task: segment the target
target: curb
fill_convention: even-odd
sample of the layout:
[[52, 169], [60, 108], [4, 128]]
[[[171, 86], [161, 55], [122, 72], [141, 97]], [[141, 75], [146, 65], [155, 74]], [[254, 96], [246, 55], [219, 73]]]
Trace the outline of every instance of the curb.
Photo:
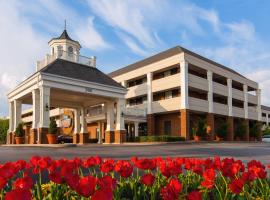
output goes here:
[[0, 146], [4, 147], [39, 147], [54, 148], [58, 148], [71, 147], [75, 147], [78, 145], [74, 144], [7, 144], [3, 145]]

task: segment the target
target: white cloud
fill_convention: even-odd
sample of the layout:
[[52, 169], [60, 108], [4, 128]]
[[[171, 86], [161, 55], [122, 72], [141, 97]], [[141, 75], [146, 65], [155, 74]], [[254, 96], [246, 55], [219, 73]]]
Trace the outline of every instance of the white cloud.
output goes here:
[[78, 27], [75, 32], [77, 36], [80, 40], [79, 40], [81, 44], [82, 45], [87, 48], [92, 50], [96, 50], [98, 51], [110, 48], [112, 47], [107, 43], [106, 43], [102, 37], [96, 30], [94, 27], [94, 22], [93, 24], [94, 18], [95, 17], [90, 17], [89, 16], [88, 21], [86, 26]]
[[146, 47], [150, 48], [155, 46], [156, 42], [151, 31], [146, 23], [146, 18], [145, 9], [152, 9], [153, 5], [154, 5], [155, 1], [136, 1], [132, 0], [126, 1], [119, 0], [111, 1], [106, 0], [94, 1], [89, 0], [88, 2], [93, 12], [111, 26], [116, 29], [123, 31], [137, 39], [141, 44], [146, 46]]

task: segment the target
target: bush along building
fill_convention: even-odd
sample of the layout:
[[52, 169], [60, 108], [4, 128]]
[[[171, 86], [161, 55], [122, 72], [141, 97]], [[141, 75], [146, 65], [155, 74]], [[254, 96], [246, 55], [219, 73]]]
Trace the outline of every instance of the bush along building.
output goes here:
[[[89, 58], [80, 55], [80, 43], [70, 38], [66, 30], [59, 37], [51, 39], [49, 43], [51, 51], [44, 59], [36, 63], [36, 72], [16, 87], [8, 94], [9, 106], [9, 129], [7, 137], [7, 143], [15, 143], [15, 131], [20, 122], [24, 122], [25, 136], [25, 143], [48, 143], [46, 136], [51, 118], [56, 119], [58, 126], [58, 134], [72, 135], [73, 143], [87, 143], [96, 139], [100, 142], [111, 143], [122, 143], [128, 141], [133, 141], [140, 136], [148, 136], [160, 138], [167, 136], [181, 137], [186, 140], [242, 140], [246, 141], [253, 140], [261, 140], [262, 126], [269, 124], [270, 108], [265, 106], [261, 106], [261, 91], [258, 84], [231, 69], [179, 46], [167, 50], [105, 75], [96, 66], [96, 57]], [[22, 111], [22, 104], [32, 105], [31, 109]]]

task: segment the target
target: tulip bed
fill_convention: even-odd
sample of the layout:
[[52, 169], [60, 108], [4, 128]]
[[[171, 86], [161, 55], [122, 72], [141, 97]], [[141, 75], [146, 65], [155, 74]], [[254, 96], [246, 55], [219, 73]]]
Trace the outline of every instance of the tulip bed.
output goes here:
[[205, 199], [270, 199], [270, 179], [266, 172], [270, 166], [265, 166], [261, 162], [253, 160], [244, 165], [242, 161], [231, 158], [226, 158], [222, 159], [218, 157], [205, 159], [185, 158], [180, 157], [174, 158], [140, 158], [134, 157], [129, 160], [124, 160], [102, 159], [97, 156], [84, 159], [76, 158], [70, 160], [66, 159], [54, 160], [49, 157], [43, 157], [33, 156], [29, 162], [21, 160], [14, 162], [10, 162], [0, 165], [0, 179], [1, 199], [11, 200], [46, 199], [60, 200], [77, 199], [107, 200], [112, 199], [163, 199], [167, 200], [178, 199], [196, 200]]

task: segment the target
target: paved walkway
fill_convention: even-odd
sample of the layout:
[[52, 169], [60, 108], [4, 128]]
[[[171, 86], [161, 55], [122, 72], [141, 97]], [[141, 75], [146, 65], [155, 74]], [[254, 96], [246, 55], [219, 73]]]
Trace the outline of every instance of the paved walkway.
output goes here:
[[260, 160], [265, 163], [270, 164], [270, 143], [232, 143], [176, 143], [170, 144], [132, 145], [128, 144], [124, 145], [105, 145], [91, 144], [74, 147], [64, 147], [60, 148], [52, 147], [14, 147], [0, 146], [0, 162], [12, 161], [20, 159], [28, 160], [33, 155], [46, 156], [50, 156], [54, 158], [62, 158], [85, 157], [93, 155], [98, 155], [102, 157], [109, 157], [119, 159], [127, 159], [133, 156], [143, 157], [168, 156], [199, 157], [213, 157], [217, 155], [223, 157], [233, 157], [246, 161], [253, 159]]

